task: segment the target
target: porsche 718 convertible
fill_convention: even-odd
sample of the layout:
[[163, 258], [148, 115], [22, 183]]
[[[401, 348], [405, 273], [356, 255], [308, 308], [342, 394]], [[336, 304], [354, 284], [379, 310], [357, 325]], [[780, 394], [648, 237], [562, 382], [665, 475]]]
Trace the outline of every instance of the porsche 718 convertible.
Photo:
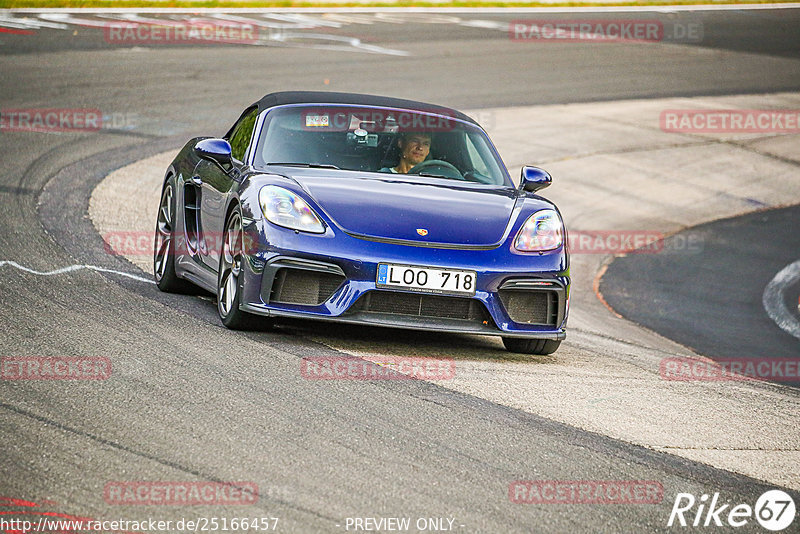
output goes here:
[[517, 187], [484, 130], [467, 115], [441, 106], [387, 97], [329, 92], [283, 92], [270, 94], [246, 109], [223, 138], [195, 137], [186, 144], [166, 171], [156, 225], [154, 267], [156, 284], [162, 291], [185, 292], [192, 284], [216, 294], [219, 316], [226, 327], [240, 329], [281, 318], [305, 318], [387, 327], [501, 336], [508, 351], [533, 354], [552, 354], [565, 336], [570, 286], [566, 232], [558, 208], [536, 192], [552, 183], [549, 173], [532, 166], [523, 167]]

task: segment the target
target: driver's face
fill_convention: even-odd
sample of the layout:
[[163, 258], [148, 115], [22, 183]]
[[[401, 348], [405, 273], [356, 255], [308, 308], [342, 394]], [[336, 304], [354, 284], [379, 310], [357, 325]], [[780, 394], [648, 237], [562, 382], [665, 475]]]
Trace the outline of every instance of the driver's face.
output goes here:
[[416, 165], [424, 161], [430, 152], [431, 140], [430, 136], [419, 134], [411, 134], [401, 142], [401, 157], [405, 160], [412, 166]]

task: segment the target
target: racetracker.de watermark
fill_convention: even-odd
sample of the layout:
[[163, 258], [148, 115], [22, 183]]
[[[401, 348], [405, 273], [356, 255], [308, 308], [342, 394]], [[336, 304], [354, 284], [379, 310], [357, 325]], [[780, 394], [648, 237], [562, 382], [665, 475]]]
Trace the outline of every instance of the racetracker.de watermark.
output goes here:
[[661, 232], [649, 230], [578, 230], [568, 232], [568, 242], [570, 254], [676, 254], [681, 253], [694, 254], [702, 252], [704, 248], [704, 240], [702, 235], [690, 232], [666, 236]]
[[20, 132], [26, 131], [39, 132], [63, 132], [86, 131], [99, 131], [103, 125], [103, 113], [98, 109], [72, 108], [29, 108], [25, 109], [6, 109], [0, 110], [0, 130]]
[[314, 380], [446, 380], [455, 378], [455, 360], [449, 358], [441, 359], [417, 357], [396, 357], [388, 356], [382, 357], [380, 362], [373, 362], [356, 357], [328, 356], [321, 357], [304, 357], [301, 362], [301, 376], [306, 379]]
[[182, 481], [111, 481], [104, 486], [104, 499], [107, 504], [114, 505], [162, 505], [166, 506], [179, 505], [252, 505], [258, 501], [259, 493], [257, 483], [246, 481], [224, 482]]
[[[576, 230], [568, 232], [568, 243], [570, 254], [677, 254], [681, 253], [696, 254], [704, 250], [704, 236], [694, 232], [684, 232], [668, 236], [660, 232], [651, 230]], [[156, 241], [154, 232], [148, 231], [113, 231], [102, 234], [105, 252], [110, 255], [130, 257], [152, 257], [158, 248], [166, 246], [164, 241]], [[182, 234], [174, 236], [168, 248], [158, 253], [177, 256], [197, 254], [197, 251], [221, 250], [225, 239], [224, 233], [206, 232], [201, 239], [189, 242]], [[261, 249], [261, 242], [258, 232], [253, 230], [245, 230], [240, 244], [243, 252], [249, 255], [258, 253]]]
[[726, 381], [763, 380], [783, 382], [800, 382], [800, 361], [787, 358], [723, 358], [711, 361], [679, 357], [663, 358], [660, 363], [660, 375], [662, 379], [672, 381]]
[[661, 130], [665, 132], [678, 133], [800, 133], [800, 110], [760, 110], [750, 109], [740, 110], [730, 109], [728, 110], [665, 110], [661, 112], [659, 120]]
[[449, 132], [454, 130], [459, 124], [457, 120], [439, 112], [422, 110], [415, 111], [393, 110], [365, 107], [333, 107], [329, 108], [313, 106], [301, 111], [301, 128], [310, 131], [356, 131], [363, 130], [363, 136], [378, 133], [421, 132], [431, 133], [436, 132]]
[[129, 129], [137, 126], [138, 120], [138, 114], [126, 112], [104, 112], [95, 108], [25, 108], [23, 109], [0, 109], [0, 131], [13, 132], [96, 132], [102, 129]]
[[259, 41], [259, 29], [253, 25], [232, 23], [196, 22], [179, 22], [159, 24], [141, 24], [121, 22], [110, 22], [104, 26], [104, 39], [109, 44], [137, 45], [214, 44], [249, 44]]
[[[102, 234], [105, 252], [110, 255], [130, 257], [152, 257], [157, 250], [165, 245], [165, 241], [157, 241], [153, 231], [110, 231]], [[220, 251], [225, 241], [226, 234], [218, 232], [205, 232], [200, 240], [188, 241], [183, 234], [172, 236], [169, 250], [158, 251], [168, 255], [178, 256], [195, 254], [199, 251]], [[258, 232], [250, 230], [244, 230], [242, 240], [238, 244], [245, 254], [256, 254], [259, 250]]]
[[662, 502], [664, 490], [661, 482], [649, 480], [533, 480], [527, 481], [519, 480], [512, 482], [509, 486], [509, 501], [520, 504], [658, 504]]
[[701, 22], [664, 22], [654, 19], [626, 19], [610, 20], [588, 19], [540, 19], [536, 20], [526, 19], [519, 19], [511, 22], [509, 26], [509, 37], [512, 41], [543, 43], [549, 42], [572, 43], [578, 42], [587, 43], [645, 43], [668, 42], [700, 42], [703, 37], [703, 27]]
[[5, 380], [107, 380], [111, 375], [112, 369], [111, 360], [106, 357], [41, 357], [13, 356], [0, 358], [0, 379]]

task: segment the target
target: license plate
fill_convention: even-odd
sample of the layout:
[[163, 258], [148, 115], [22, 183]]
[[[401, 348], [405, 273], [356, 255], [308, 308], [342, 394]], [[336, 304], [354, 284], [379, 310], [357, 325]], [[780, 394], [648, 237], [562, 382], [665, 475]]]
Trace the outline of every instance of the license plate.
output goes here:
[[465, 295], [474, 296], [476, 283], [476, 271], [431, 268], [391, 264], [379, 264], [376, 285], [380, 287], [394, 287], [432, 293]]

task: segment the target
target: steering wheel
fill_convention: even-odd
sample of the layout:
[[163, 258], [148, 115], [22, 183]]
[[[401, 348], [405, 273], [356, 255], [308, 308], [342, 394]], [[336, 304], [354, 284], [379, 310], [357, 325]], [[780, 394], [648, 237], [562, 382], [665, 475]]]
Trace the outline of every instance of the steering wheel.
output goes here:
[[455, 166], [448, 162], [443, 160], [432, 159], [423, 162], [415, 166], [408, 171], [408, 174], [418, 174], [424, 171], [434, 174], [440, 174], [448, 178], [453, 178], [462, 180], [466, 180]]

